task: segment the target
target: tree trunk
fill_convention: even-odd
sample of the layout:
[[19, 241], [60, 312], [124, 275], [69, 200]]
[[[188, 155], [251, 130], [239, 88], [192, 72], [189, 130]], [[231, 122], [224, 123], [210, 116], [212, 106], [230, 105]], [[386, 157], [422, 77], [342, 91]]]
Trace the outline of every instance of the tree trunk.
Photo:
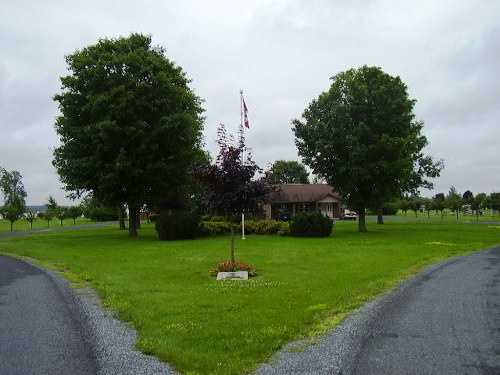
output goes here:
[[138, 236], [137, 229], [137, 208], [129, 205], [129, 237], [136, 237]]
[[384, 224], [382, 209], [380, 206], [377, 210], [377, 224]]
[[235, 262], [235, 258], [234, 243], [234, 225], [231, 221], [230, 228], [231, 238], [230, 243], [231, 241], [231, 249], [230, 258], [231, 262]]
[[119, 222], [119, 229], [122, 230], [126, 230], [127, 228], [126, 229], [124, 214], [122, 205], [117, 205], [118, 216]]
[[359, 232], [367, 232], [366, 223], [366, 215], [365, 210], [364, 208], [360, 208], [359, 210], [358, 208], [358, 226]]

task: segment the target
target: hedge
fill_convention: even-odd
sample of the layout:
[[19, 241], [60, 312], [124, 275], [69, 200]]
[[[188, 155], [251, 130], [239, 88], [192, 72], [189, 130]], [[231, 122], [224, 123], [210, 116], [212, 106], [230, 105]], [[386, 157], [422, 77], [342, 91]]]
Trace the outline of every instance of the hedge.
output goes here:
[[331, 234], [333, 227], [333, 220], [326, 216], [324, 216], [318, 212], [300, 212], [293, 215], [290, 222], [290, 235], [298, 237], [326, 237]]

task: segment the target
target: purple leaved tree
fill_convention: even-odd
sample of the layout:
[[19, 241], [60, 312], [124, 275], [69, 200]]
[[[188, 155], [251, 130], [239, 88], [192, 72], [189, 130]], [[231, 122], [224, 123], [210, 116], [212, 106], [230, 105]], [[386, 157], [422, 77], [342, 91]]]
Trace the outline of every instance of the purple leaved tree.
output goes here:
[[240, 126], [240, 133], [238, 142], [232, 135], [228, 135], [224, 124], [220, 124], [218, 128], [218, 139], [219, 153], [214, 164], [197, 166], [192, 169], [193, 174], [200, 183], [203, 189], [203, 200], [209, 212], [223, 217], [230, 222], [231, 242], [231, 261], [235, 262], [234, 247], [234, 223], [243, 212], [259, 212], [262, 208], [262, 204], [269, 198], [272, 188], [266, 177], [255, 178], [256, 172], [263, 172], [252, 159], [251, 153], [246, 150], [243, 130]]

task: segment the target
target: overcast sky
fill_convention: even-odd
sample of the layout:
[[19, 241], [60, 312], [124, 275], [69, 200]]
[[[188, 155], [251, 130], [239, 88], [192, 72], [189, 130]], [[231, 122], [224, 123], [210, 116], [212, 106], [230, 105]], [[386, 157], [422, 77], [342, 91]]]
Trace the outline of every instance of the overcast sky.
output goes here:
[[181, 66], [191, 80], [191, 86], [205, 102], [205, 140], [207, 149], [215, 156], [218, 152], [215, 142], [218, 123], [224, 123], [231, 132], [236, 133], [240, 118], [239, 91], [243, 89], [251, 127], [245, 134], [248, 146], [253, 149], [254, 159], [263, 169], [277, 159], [299, 160], [290, 121], [300, 116], [311, 100], [330, 87], [330, 78], [342, 71], [367, 64], [381, 67], [386, 73], [399, 76], [408, 87], [410, 96], [418, 101], [415, 109], [416, 117], [425, 123], [423, 131], [430, 143], [425, 152], [437, 159], [444, 159], [446, 167], [432, 192], [423, 190], [422, 195], [429, 196], [439, 192], [447, 193], [452, 184], [461, 194], [468, 189], [475, 193], [500, 191], [499, 141], [500, 137], [500, 0], [428, 0], [415, 1], [339, 0], [178, 0], [138, 1], [130, 0], [82, 1], [60, 0], [0, 0], [0, 167], [21, 172], [28, 195], [27, 204], [44, 204], [52, 194], [60, 204], [69, 204], [52, 164], [52, 149], [58, 145], [58, 138], [52, 126], [59, 110], [52, 97], [61, 90], [59, 77], [67, 74], [64, 56], [106, 37], [114, 38], [136, 32], [152, 35], [153, 44], [165, 47], [168, 58]]

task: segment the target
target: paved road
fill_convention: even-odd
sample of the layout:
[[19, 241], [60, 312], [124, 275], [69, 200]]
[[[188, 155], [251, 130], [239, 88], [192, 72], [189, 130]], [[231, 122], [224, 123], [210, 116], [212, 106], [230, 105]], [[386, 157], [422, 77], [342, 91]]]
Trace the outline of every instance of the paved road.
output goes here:
[[74, 306], [72, 294], [58, 288], [51, 278], [38, 268], [16, 259], [0, 256], [0, 374], [95, 374], [97, 369], [92, 345], [77, 312], [70, 310]]
[[500, 374], [500, 247], [476, 253], [466, 257], [452, 259], [430, 268], [392, 293], [364, 307], [329, 334], [320, 339], [317, 344], [297, 353], [290, 350], [299, 343], [291, 344], [277, 355], [276, 361], [262, 366], [256, 373], [261, 374], [385, 374]]
[[69, 284], [56, 273], [44, 270], [16, 259], [0, 255], [0, 375], [87, 374], [112, 375], [147, 374], [178, 375], [171, 367], [151, 356], [145, 356], [133, 348], [137, 338], [136, 332], [114, 318], [111, 312], [100, 308], [98, 298], [94, 291], [87, 288], [75, 291]]

